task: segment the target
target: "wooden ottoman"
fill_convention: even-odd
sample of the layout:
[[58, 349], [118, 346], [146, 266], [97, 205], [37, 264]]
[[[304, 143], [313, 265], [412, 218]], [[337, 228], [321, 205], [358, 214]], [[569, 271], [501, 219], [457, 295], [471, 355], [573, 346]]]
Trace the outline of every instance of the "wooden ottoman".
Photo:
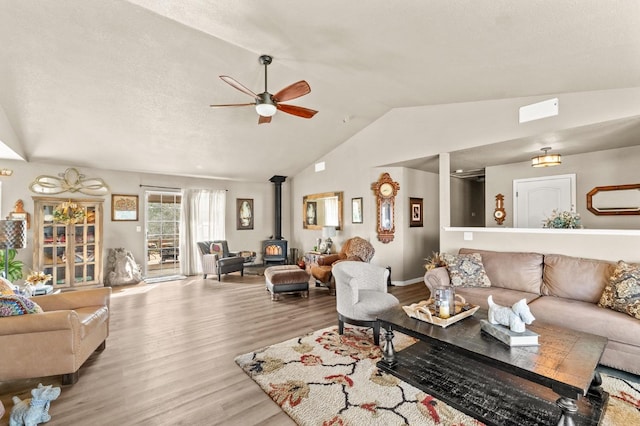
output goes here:
[[310, 275], [304, 270], [295, 265], [278, 265], [266, 268], [264, 273], [267, 290], [271, 293], [271, 300], [278, 300], [280, 293], [290, 293], [299, 292], [303, 298], [308, 297], [309, 283]]

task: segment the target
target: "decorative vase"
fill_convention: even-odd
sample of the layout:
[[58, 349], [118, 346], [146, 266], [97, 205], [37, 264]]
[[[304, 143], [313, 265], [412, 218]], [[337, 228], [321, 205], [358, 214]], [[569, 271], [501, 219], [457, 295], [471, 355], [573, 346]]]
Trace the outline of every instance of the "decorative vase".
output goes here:
[[30, 283], [26, 283], [26, 284], [23, 289], [23, 292], [24, 296], [29, 297], [33, 296], [34, 288]]

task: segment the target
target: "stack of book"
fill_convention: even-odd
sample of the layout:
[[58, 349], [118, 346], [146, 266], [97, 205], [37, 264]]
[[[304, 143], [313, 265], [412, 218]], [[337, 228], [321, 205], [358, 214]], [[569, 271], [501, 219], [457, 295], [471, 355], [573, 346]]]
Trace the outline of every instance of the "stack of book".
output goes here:
[[539, 345], [538, 340], [538, 334], [530, 330], [526, 330], [520, 333], [511, 331], [509, 328], [501, 325], [492, 324], [486, 320], [481, 320], [481, 330], [510, 346], [535, 346]]

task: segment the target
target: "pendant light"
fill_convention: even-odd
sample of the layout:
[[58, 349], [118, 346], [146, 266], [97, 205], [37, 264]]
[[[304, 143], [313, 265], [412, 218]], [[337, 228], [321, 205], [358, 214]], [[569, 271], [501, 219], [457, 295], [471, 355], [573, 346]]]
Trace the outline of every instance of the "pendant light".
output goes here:
[[561, 154], [549, 154], [548, 151], [552, 149], [549, 147], [540, 148], [542, 152], [543, 150], [543, 154], [532, 158], [532, 167], [543, 167], [556, 166], [561, 164]]

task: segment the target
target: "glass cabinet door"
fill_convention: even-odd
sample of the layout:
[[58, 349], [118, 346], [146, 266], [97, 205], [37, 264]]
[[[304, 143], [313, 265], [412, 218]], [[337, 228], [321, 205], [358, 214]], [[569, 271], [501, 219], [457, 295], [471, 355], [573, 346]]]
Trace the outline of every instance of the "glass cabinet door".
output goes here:
[[74, 257], [72, 262], [74, 273], [73, 277], [74, 283], [91, 283], [96, 281], [96, 251], [95, 247], [96, 235], [96, 230], [95, 221], [96, 215], [95, 206], [86, 206], [85, 217], [82, 223], [75, 224], [73, 227], [74, 249]]
[[76, 202], [86, 211], [83, 219], [77, 223], [66, 224], [54, 222], [54, 209], [66, 200], [62, 199], [48, 199], [44, 201], [36, 201], [36, 223], [34, 261], [34, 268], [52, 275], [51, 283], [58, 287], [70, 287], [95, 284], [101, 284], [101, 246], [100, 242], [102, 205], [100, 201], [92, 202]]
[[64, 284], [66, 280], [66, 259], [67, 255], [66, 234], [66, 226], [54, 223], [53, 218], [53, 205], [44, 205], [42, 213], [43, 220], [42, 233], [40, 237], [42, 242], [42, 261], [43, 267], [41, 268], [44, 273], [52, 275], [51, 283], [55, 286]]

